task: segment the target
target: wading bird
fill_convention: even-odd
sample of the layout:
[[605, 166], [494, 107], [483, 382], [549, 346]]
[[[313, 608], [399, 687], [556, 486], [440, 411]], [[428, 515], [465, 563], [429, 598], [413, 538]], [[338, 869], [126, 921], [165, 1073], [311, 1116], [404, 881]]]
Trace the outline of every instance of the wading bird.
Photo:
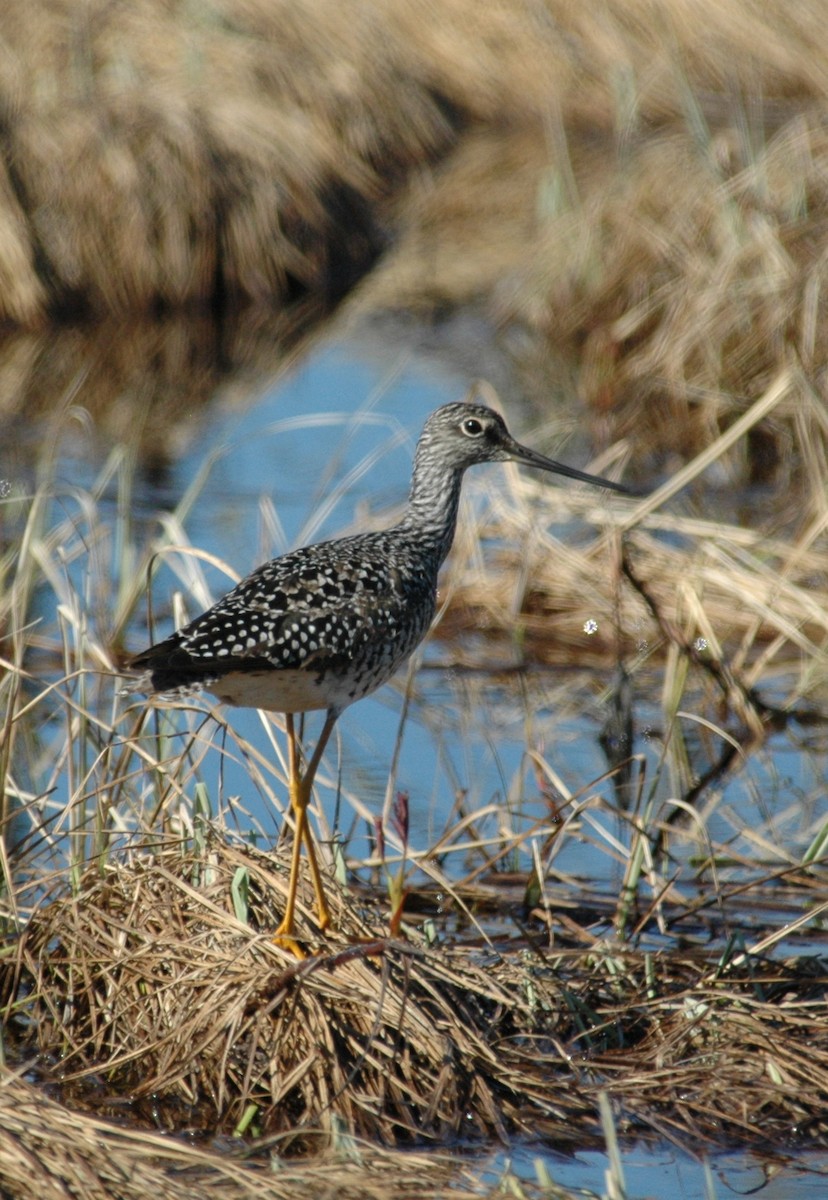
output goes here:
[[[423, 639], [434, 616], [439, 570], [453, 542], [463, 473], [474, 464], [513, 461], [629, 495], [624, 486], [553, 461], [520, 444], [510, 435], [500, 414], [477, 403], [452, 403], [435, 410], [426, 421], [416, 449], [407, 508], [398, 523], [388, 529], [331, 540], [292, 551], [259, 567], [203, 614], [161, 642], [131, 658], [129, 671], [141, 673], [128, 690], [177, 696], [206, 690], [224, 703], [285, 713], [288, 744], [289, 796], [295, 824], [285, 913], [274, 938], [301, 956], [295, 937], [294, 919], [301, 847], [304, 841], [316, 897], [319, 929], [328, 928], [331, 919], [307, 815], [314, 777], [336, 721], [342, 711], [386, 682]], [[323, 729], [303, 771], [294, 724], [294, 714], [325, 710]]]

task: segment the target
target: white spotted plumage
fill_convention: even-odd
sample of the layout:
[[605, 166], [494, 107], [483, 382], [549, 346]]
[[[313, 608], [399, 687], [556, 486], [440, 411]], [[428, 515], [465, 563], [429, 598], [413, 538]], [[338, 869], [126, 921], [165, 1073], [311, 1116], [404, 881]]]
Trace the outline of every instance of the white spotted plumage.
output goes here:
[[513, 441], [500, 416], [482, 405], [454, 403], [443, 407], [430, 415], [417, 445], [408, 506], [400, 522], [390, 529], [333, 540], [298, 549], [262, 565], [202, 615], [171, 636], [133, 658], [130, 669], [141, 673], [129, 690], [177, 695], [205, 689], [227, 703], [293, 713], [323, 708], [335, 714], [386, 682], [425, 636], [434, 614], [438, 573], [453, 541], [462, 476], [466, 468], [480, 462], [515, 460], [620, 491], [624, 487], [548, 460]]

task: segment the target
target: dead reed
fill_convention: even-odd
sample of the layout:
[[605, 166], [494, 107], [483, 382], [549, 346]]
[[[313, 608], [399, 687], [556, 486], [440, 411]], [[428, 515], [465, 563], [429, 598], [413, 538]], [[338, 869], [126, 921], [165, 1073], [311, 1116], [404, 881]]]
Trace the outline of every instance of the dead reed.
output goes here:
[[444, 153], [464, 119], [495, 114], [507, 95], [522, 109], [512, 78], [528, 56], [541, 63], [511, 5], [490, 5], [469, 24], [469, 8], [456, 4], [418, 10], [405, 3], [341, 5], [327, 1], [297, 4], [225, 0], [205, 10], [171, 9], [156, 0], [142, 0], [123, 12], [101, 1], [83, 6], [35, 1], [7, 14], [0, 84], [7, 150], [0, 181], [2, 318], [30, 324], [55, 311], [124, 312], [244, 300], [280, 303], [307, 289], [335, 298], [369, 265], [385, 238], [381, 205], [400, 177]]
[[280, 1159], [278, 1140], [251, 1156], [245, 1144], [226, 1140], [224, 1144], [200, 1145], [154, 1131], [103, 1119], [65, 1107], [15, 1073], [7, 1072], [0, 1079], [0, 1178], [5, 1198], [20, 1200], [36, 1195], [43, 1200], [62, 1200], [81, 1195], [92, 1200], [144, 1200], [152, 1194], [168, 1200], [292, 1200], [293, 1196], [308, 1200], [387, 1200], [401, 1196], [426, 1200], [445, 1187], [460, 1200], [473, 1200], [489, 1193], [457, 1160], [408, 1152], [389, 1152], [342, 1135], [326, 1157], [303, 1162]]
[[[754, 430], [744, 448], [743, 477], [759, 484], [783, 470], [788, 445], [783, 416], [810, 410], [814, 396], [824, 406], [821, 383], [826, 332], [825, 249], [814, 226], [814, 215], [826, 208], [825, 171], [827, 148], [823, 107], [794, 109], [783, 124], [742, 129], [736, 105], [730, 126], [696, 129], [691, 123], [654, 138], [634, 139], [625, 152], [623, 169], [609, 186], [601, 163], [585, 163], [578, 173], [578, 200], [561, 213], [550, 213], [534, 263], [512, 289], [503, 309], [542, 332], [538, 348], [578, 357], [576, 391], [595, 419], [614, 411], [614, 435], [632, 438], [646, 421], [657, 426], [661, 453], [685, 454], [688, 443], [702, 448], [763, 394], [778, 373], [796, 361], [799, 367], [791, 396], [773, 418]], [[681, 179], [681, 188], [659, 186], [664, 179]]]
[[48, 895], [2, 960], [2, 993], [10, 1044], [38, 1055], [37, 1073], [72, 1106], [146, 1123], [151, 1112], [162, 1127], [279, 1138], [280, 1151], [328, 1151], [342, 1132], [385, 1145], [531, 1135], [560, 1147], [597, 1140], [598, 1094], [604, 1089], [618, 1101], [617, 1126], [623, 1134], [665, 1133], [684, 1144], [825, 1144], [824, 1080], [828, 1062], [828, 972], [819, 956], [773, 961], [757, 942], [741, 951], [647, 953], [598, 937], [585, 951], [543, 948], [518, 954], [444, 943], [430, 947], [412, 931], [404, 942], [385, 937], [373, 910], [340, 898], [336, 915], [339, 935], [319, 947], [321, 953], [298, 964], [268, 940], [279, 918], [285, 885], [282, 867], [271, 857], [211, 836], [200, 854], [176, 844], [146, 846], [85, 871], [74, 891]]

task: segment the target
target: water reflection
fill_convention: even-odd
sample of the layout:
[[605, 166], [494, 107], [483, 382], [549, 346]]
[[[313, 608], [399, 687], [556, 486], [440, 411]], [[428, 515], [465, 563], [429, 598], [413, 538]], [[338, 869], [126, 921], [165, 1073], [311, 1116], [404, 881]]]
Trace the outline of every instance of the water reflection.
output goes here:
[[163, 483], [167, 470], [196, 439], [205, 411], [218, 401], [247, 403], [251, 392], [279, 374], [308, 345], [319, 327], [309, 309], [280, 316], [252, 312], [221, 322], [209, 315], [173, 315], [159, 320], [105, 321], [101, 323], [8, 332], [0, 341], [0, 462], [5, 478], [31, 478], [38, 465], [56, 453], [66, 458], [66, 476], [78, 483], [77, 474], [87, 474], [114, 444], [128, 445], [146, 473], [148, 483]]
[[[757, 1152], [733, 1151], [704, 1155], [679, 1149], [666, 1143], [651, 1145], [642, 1143], [624, 1148], [621, 1155], [625, 1194], [631, 1197], [680, 1197], [684, 1200], [713, 1200], [727, 1196], [756, 1196], [764, 1200], [816, 1200], [824, 1195], [828, 1163], [824, 1152], [764, 1155]], [[539, 1179], [538, 1162], [546, 1163], [551, 1177], [560, 1188], [589, 1189], [589, 1195], [604, 1195], [610, 1162], [607, 1153], [597, 1150], [582, 1150], [571, 1156], [551, 1155], [546, 1148], [526, 1146], [517, 1148], [508, 1158], [508, 1169], [520, 1179], [535, 1182]], [[492, 1173], [501, 1175], [506, 1164], [502, 1155], [492, 1162]]]

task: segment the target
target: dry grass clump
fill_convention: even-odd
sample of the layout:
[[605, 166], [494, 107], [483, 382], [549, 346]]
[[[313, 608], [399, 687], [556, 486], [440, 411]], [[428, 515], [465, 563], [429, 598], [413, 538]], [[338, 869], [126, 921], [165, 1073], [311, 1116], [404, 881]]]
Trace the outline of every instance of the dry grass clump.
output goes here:
[[[386, 1144], [527, 1134], [564, 1146], [595, 1141], [599, 1095], [605, 1089], [619, 1101], [617, 1124], [621, 1133], [669, 1132], [673, 1138], [722, 1144], [828, 1144], [824, 1115], [824, 1079], [828, 1064], [828, 972], [818, 956], [776, 963], [761, 954], [782, 932], [736, 954], [645, 953], [582, 933], [587, 950], [545, 949], [532, 938], [533, 952], [515, 955], [487, 949], [388, 939], [341, 897], [337, 901], [338, 935], [317, 945], [318, 954], [298, 963], [269, 941], [284, 899], [284, 875], [273, 858], [214, 839], [200, 855], [172, 843], [89, 868], [74, 890], [43, 903], [3, 958], [2, 985], [8, 1028], [40, 1054], [38, 1070], [72, 1105], [172, 1128], [273, 1137], [282, 1150], [328, 1149], [344, 1132]], [[825, 912], [824, 893], [814, 878], [809, 901]]]
[[[399, 176], [447, 150], [463, 118], [528, 107], [543, 75], [543, 58], [527, 34], [526, 13], [510, 4], [487, 6], [483, 12], [455, 2], [418, 11], [405, 2], [395, 4], [232, 0], [191, 8], [144, 0], [123, 9], [100, 0], [83, 6], [34, 0], [6, 15], [0, 87], [8, 152], [0, 176], [0, 317], [28, 324], [57, 308], [120, 312], [244, 298], [282, 303], [302, 289], [338, 296], [370, 263], [384, 239], [380, 204]], [[517, 68], [533, 60], [533, 85], [514, 86]]]
[[[593, 411], [608, 412], [621, 407], [616, 433], [633, 436], [645, 420], [658, 425], [663, 451], [702, 444], [718, 435], [733, 411], [756, 399], [795, 351], [806, 370], [792, 405], [808, 406], [809, 391], [821, 395], [828, 318], [824, 299], [828, 258], [823, 216], [827, 209], [828, 128], [823, 111], [802, 112], [755, 145], [737, 126], [710, 133], [703, 146], [692, 129], [681, 128], [631, 145], [622, 170], [610, 179], [594, 150], [580, 156], [578, 203], [548, 217], [532, 264], [505, 304], [559, 349], [579, 356], [577, 387], [581, 398]], [[770, 459], [754, 467], [756, 480], [771, 474], [781, 456], [780, 441]]]
[[[694, 1127], [703, 1142], [723, 1138], [726, 1142], [783, 1147], [792, 1143], [824, 1145], [828, 1139], [828, 1117], [815, 1098], [824, 1091], [828, 1056], [825, 1021], [828, 1016], [828, 963], [823, 956], [810, 959], [763, 963], [758, 976], [752, 978], [752, 964], [748, 964], [735, 988], [711, 974], [678, 991], [674, 1005], [660, 1004], [644, 1039], [632, 1048], [598, 1056], [593, 1065], [609, 1095], [621, 1103], [626, 1117], [634, 1126], [642, 1122], [669, 1139], [683, 1140]], [[707, 1122], [715, 1116], [718, 1134]]]
[[[591, 494], [563, 491], [555, 508], [541, 506], [538, 484], [512, 472], [509, 491], [478, 496], [477, 522], [463, 526], [453, 560], [442, 633], [450, 639], [468, 630], [498, 636], [507, 656], [560, 664], [610, 654], [631, 664], [651, 660], [654, 655], [689, 657], [721, 681], [721, 667], [743, 699], [777, 668], [792, 673], [790, 701], [810, 700], [824, 711], [828, 657], [828, 519], [824, 446], [828, 433], [820, 400], [812, 396], [795, 413], [796, 459], [805, 465], [796, 479], [796, 511], [781, 499], [765, 524], [745, 525], [721, 512], [716, 520], [669, 504], [712, 466], [726, 471], [729, 455], [743, 453], [745, 440], [761, 421], [776, 420], [782, 410], [790, 413], [799, 376], [790, 372], [780, 375], [749, 411], [657, 490], [638, 502], [598, 506]], [[600, 533], [584, 534], [583, 519]]]
[[[334, 916], [343, 936], [322, 945], [320, 954], [300, 963], [270, 942], [284, 899], [286, 876], [270, 856], [216, 842], [202, 858], [175, 846], [89, 869], [74, 892], [38, 910], [19, 938], [15, 967], [4, 971], [4, 982], [41, 1053], [57, 1059], [54, 1073], [82, 1099], [81, 1081], [106, 1077], [109, 1089], [132, 1096], [140, 1109], [150, 1101], [197, 1130], [257, 1128], [261, 1134], [286, 1134], [298, 1147], [326, 1143], [342, 1123], [351, 1133], [386, 1143], [532, 1132], [538, 1120], [565, 1137], [566, 1121], [586, 1112], [580, 1097], [548, 1094], [542, 1075], [497, 1048], [513, 1038], [541, 1034], [548, 1041], [558, 1023], [558, 1004], [541, 1004], [497, 969], [485, 969], [466, 953], [390, 941], [339, 898]], [[312, 926], [300, 931], [313, 944]], [[101, 1086], [90, 1081], [93, 1098]]]
[[305, 1162], [279, 1160], [277, 1142], [253, 1157], [241, 1142], [207, 1148], [149, 1130], [132, 1128], [63, 1107], [40, 1089], [11, 1072], [0, 1075], [0, 1185], [7, 1200], [64, 1200], [79, 1196], [93, 1200], [143, 1200], [154, 1195], [169, 1200], [250, 1200], [389, 1200], [393, 1197], [432, 1198], [437, 1188], [449, 1188], [456, 1200], [471, 1200], [486, 1193], [456, 1161], [421, 1154], [388, 1152], [343, 1136], [327, 1157]]

